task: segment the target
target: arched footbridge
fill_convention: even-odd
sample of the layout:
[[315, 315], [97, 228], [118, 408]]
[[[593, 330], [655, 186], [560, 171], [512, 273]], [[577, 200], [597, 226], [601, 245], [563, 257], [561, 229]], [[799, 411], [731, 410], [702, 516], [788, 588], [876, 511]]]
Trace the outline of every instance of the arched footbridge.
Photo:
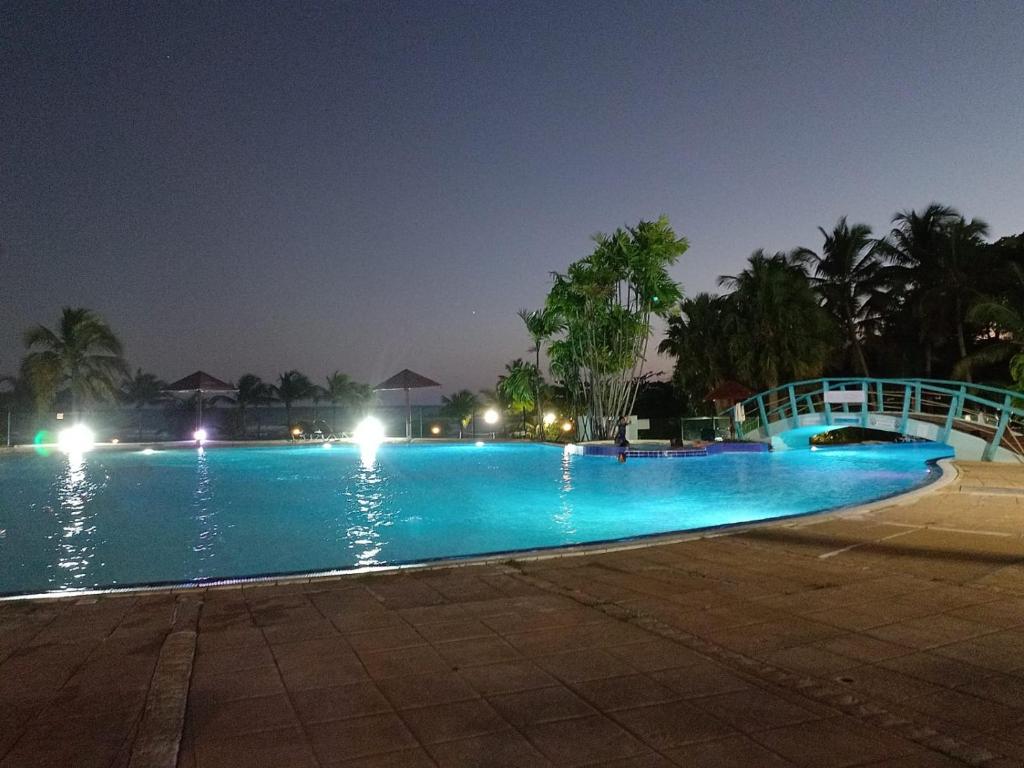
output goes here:
[[[806, 447], [812, 434], [849, 426], [861, 426], [944, 443], [955, 449], [957, 458], [971, 460], [1024, 462], [1024, 393], [964, 382], [927, 379], [825, 378], [790, 383], [756, 394], [743, 402], [746, 420], [736, 424], [737, 436], [745, 439], [769, 441], [777, 448]], [[735, 415], [731, 409], [722, 416]]]

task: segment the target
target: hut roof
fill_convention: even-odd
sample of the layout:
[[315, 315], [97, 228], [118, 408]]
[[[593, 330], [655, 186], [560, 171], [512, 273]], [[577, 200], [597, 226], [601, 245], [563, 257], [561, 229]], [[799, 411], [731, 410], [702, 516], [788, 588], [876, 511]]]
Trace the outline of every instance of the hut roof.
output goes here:
[[373, 388], [376, 390], [400, 390], [433, 387], [441, 387], [439, 383], [408, 369], [404, 369]]

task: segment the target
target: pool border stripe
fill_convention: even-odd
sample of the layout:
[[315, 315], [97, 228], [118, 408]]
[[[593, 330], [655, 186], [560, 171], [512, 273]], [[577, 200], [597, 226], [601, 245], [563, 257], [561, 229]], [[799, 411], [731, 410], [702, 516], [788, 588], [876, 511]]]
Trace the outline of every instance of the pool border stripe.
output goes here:
[[763, 519], [568, 545], [477, 554], [463, 556], [430, 558], [415, 561], [357, 568], [286, 572], [185, 582], [165, 582], [101, 588], [34, 593], [16, 593], [0, 595], [0, 602], [28, 600], [73, 599], [101, 595], [126, 595], [151, 592], [176, 593], [250, 585], [265, 585], [308, 582], [317, 580], [447, 567], [458, 567], [514, 561], [533, 560], [644, 548], [651, 546], [736, 534], [751, 529], [819, 515], [855, 516], [867, 513], [879, 508], [914, 503], [922, 496], [936, 492], [956, 481], [961, 476], [952, 456], [926, 460], [931, 479], [908, 491], [890, 494], [862, 504], [845, 505]]

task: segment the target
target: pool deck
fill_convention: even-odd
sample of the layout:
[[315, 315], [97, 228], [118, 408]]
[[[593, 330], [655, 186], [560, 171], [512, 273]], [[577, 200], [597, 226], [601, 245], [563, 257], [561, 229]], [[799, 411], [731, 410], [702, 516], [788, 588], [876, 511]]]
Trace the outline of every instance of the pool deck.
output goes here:
[[623, 551], [265, 585], [0, 603], [0, 767], [199, 768], [331, 766], [616, 766], [620, 768], [675, 766], [927, 767], [1024, 765], [1024, 467], [960, 462], [960, 478], [907, 504], [765, 524], [702, 538]]

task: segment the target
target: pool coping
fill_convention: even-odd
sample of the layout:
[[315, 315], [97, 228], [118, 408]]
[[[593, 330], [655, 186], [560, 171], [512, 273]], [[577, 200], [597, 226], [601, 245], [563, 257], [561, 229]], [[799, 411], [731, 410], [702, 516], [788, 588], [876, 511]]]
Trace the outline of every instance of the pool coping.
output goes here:
[[108, 596], [162, 593], [169, 594], [193, 593], [211, 589], [228, 589], [246, 586], [290, 585], [375, 575], [399, 574], [409, 571], [435, 570], [523, 561], [528, 562], [549, 559], [626, 551], [740, 534], [753, 529], [786, 524], [799, 519], [817, 517], [823, 519], [863, 516], [880, 509], [911, 504], [954, 483], [961, 476], [953, 456], [929, 460], [926, 464], [939, 470], [938, 476], [922, 485], [904, 493], [891, 494], [863, 504], [841, 506], [763, 519], [581, 544], [431, 559], [408, 563], [350, 568], [224, 578], [190, 582], [172, 582], [66, 591], [0, 595], [0, 603], [33, 600], [70, 600]]

